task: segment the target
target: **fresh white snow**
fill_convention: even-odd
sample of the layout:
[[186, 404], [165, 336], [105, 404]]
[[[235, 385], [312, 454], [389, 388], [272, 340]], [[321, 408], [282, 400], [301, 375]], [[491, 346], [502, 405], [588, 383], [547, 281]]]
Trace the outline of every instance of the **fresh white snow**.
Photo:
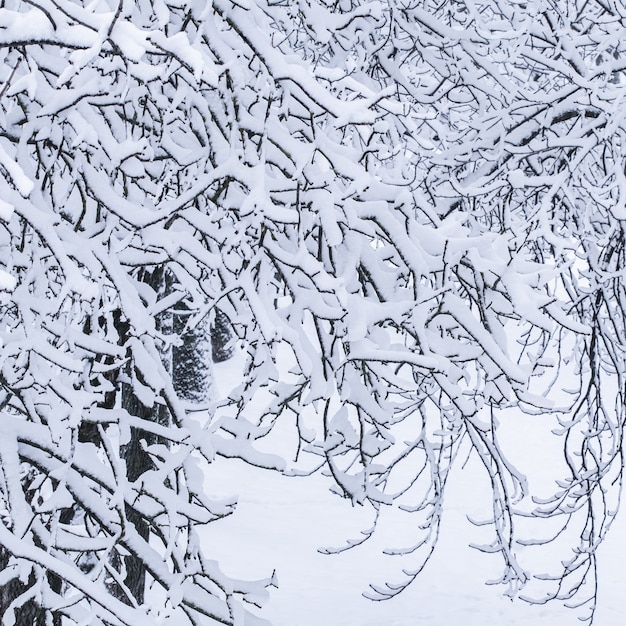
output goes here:
[[[484, 472], [474, 457], [466, 461], [461, 454], [448, 484], [444, 517], [439, 544], [432, 559], [415, 582], [395, 599], [376, 603], [361, 596], [370, 582], [379, 583], [397, 578], [401, 568], [408, 565], [405, 557], [383, 556], [381, 549], [411, 543], [412, 524], [411, 515], [394, 515], [392, 520], [385, 519], [370, 543], [335, 556], [318, 553], [318, 547], [342, 545], [372, 523], [366, 509], [356, 507], [328, 492], [329, 480], [317, 475], [309, 478], [292, 478], [250, 467], [239, 461], [218, 458], [206, 471], [206, 493], [220, 497], [238, 495], [239, 503], [234, 515], [210, 524], [204, 535], [206, 553], [217, 560], [226, 574], [246, 579], [269, 577], [275, 568], [279, 587], [271, 590], [270, 600], [259, 614], [278, 626], [482, 626], [486, 624], [513, 626], [575, 626], [584, 612], [568, 609], [559, 603], [532, 605], [505, 597], [501, 586], [486, 586], [485, 581], [501, 576], [501, 564], [497, 555], [485, 555], [467, 545], [489, 542], [489, 527], [477, 528], [466, 517], [488, 517], [490, 502]], [[626, 549], [626, 514], [618, 517], [607, 542], [600, 548], [598, 606], [594, 626], [618, 626], [626, 609], [621, 561]], [[534, 467], [550, 468], [549, 445], [540, 445], [549, 429], [541, 427], [541, 417], [526, 418], [534, 420], [518, 430], [521, 459], [525, 448]], [[237, 374], [237, 359], [215, 366], [218, 386]]]

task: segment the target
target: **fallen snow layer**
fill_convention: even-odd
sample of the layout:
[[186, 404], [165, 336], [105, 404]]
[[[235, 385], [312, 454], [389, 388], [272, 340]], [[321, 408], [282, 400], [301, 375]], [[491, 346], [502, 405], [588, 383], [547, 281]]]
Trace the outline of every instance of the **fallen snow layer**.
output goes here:
[[[316, 548], [341, 545], [348, 538], [355, 538], [370, 521], [364, 509], [354, 507], [328, 492], [328, 484], [323, 477], [291, 478], [249, 467], [238, 461], [219, 459], [207, 471], [206, 488], [209, 494], [219, 496], [239, 494], [239, 505], [234, 515], [209, 525], [204, 537], [208, 554], [219, 561], [226, 573], [240, 578], [265, 578], [275, 569], [279, 585], [260, 614], [278, 626], [483, 626], [488, 623], [497, 626], [566, 626], [579, 624], [580, 613], [556, 603], [539, 606], [504, 598], [501, 587], [484, 585], [485, 581], [502, 574], [497, 555], [484, 555], [469, 547], [467, 543], [488, 541], [486, 532], [471, 525], [465, 515], [488, 511], [489, 502], [480, 467], [471, 460], [453, 475], [448, 486], [447, 506], [439, 545], [433, 558], [416, 582], [406, 591], [391, 601], [373, 602], [360, 596], [370, 582], [382, 583], [395, 577], [403, 563], [396, 558], [382, 556], [381, 548], [397, 545], [411, 533], [410, 522], [392, 519], [382, 526], [371, 544], [339, 555], [321, 555]], [[622, 559], [626, 552], [626, 515], [622, 513], [613, 526], [610, 538], [600, 551], [599, 607], [596, 613], [595, 626], [619, 626], [626, 611], [626, 596], [623, 592]], [[232, 363], [217, 367], [216, 379], [234, 375]]]

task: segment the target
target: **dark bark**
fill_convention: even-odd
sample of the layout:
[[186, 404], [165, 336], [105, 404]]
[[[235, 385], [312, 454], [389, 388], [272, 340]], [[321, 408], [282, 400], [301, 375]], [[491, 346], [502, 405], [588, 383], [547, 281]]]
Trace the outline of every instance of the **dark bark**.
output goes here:
[[233, 356], [234, 350], [234, 335], [230, 321], [227, 315], [216, 307], [214, 320], [211, 329], [211, 334], [212, 356], [213, 362], [222, 362], [227, 360]]
[[[188, 313], [184, 312], [175, 319], [169, 314], [163, 314], [157, 321], [157, 327], [166, 334], [181, 333], [182, 344], [173, 349], [171, 355], [163, 353], [163, 362], [171, 371], [175, 387], [181, 398], [195, 402], [206, 402], [212, 381], [211, 360], [225, 360], [232, 355], [232, 331], [229, 320], [221, 311], [217, 312], [214, 324], [210, 327], [207, 321], [186, 332]], [[101, 404], [104, 408], [114, 408], [118, 403], [131, 414], [143, 420], [157, 422], [167, 426], [170, 418], [167, 408], [158, 402], [149, 408], [139, 400], [130, 384], [119, 385], [119, 371], [112, 370], [107, 376], [117, 391], [109, 391], [104, 394]], [[145, 600], [146, 568], [141, 559], [134, 555], [118, 556], [113, 555], [111, 563], [114, 568], [124, 572], [124, 590], [113, 580], [108, 581], [110, 592], [124, 602], [142, 604]], [[120, 453], [126, 464], [127, 478], [130, 483], [140, 480], [142, 475], [155, 466], [144, 447], [164, 442], [154, 435], [140, 428], [132, 428], [129, 443], [123, 446]], [[36, 596], [15, 609], [15, 624], [33, 626], [61, 626], [61, 615], [51, 615], [49, 610], [38, 605]], [[26, 583], [16, 578], [0, 588], [0, 618], [13, 602], [37, 583], [34, 573]], [[146, 542], [150, 536], [150, 522], [128, 504], [125, 510], [126, 518]], [[164, 270], [159, 269], [150, 272], [144, 271], [142, 278], [162, 297], [167, 292], [168, 286]], [[90, 442], [97, 446], [101, 446], [100, 433], [96, 424], [85, 422], [79, 426], [78, 439], [82, 442]], [[120, 344], [125, 346], [130, 328], [119, 312], [113, 317]], [[47, 573], [46, 582], [52, 592], [62, 595], [64, 581], [55, 574]], [[71, 524], [78, 512], [75, 506], [60, 512], [59, 523]], [[10, 554], [0, 546], [0, 572], [9, 565]], [[90, 322], [86, 322], [85, 333], [90, 334]], [[98, 324], [106, 324], [106, 319], [97, 319]], [[51, 622], [46, 623], [46, 613]], [[134, 367], [131, 361], [127, 367]]]
[[[21, 582], [19, 578], [14, 578], [6, 584], [0, 587], [0, 619], [4, 620], [4, 616], [8, 610], [14, 610], [15, 618], [15, 624], [19, 626], [45, 626], [45, 609], [39, 606], [34, 599], [30, 599], [20, 606], [13, 609], [9, 608], [12, 602], [31, 589], [36, 582], [35, 576], [32, 573], [26, 583]], [[0, 571], [4, 571], [9, 565], [10, 559], [10, 555], [4, 547], [0, 547]]]
[[[126, 462], [127, 480], [132, 483], [136, 481], [146, 472], [154, 467], [149, 455], [144, 449], [144, 445], [149, 446], [161, 441], [153, 434], [138, 428], [131, 428], [129, 442], [121, 448], [121, 456]], [[122, 384], [121, 405], [130, 414], [144, 420], [167, 425], [170, 419], [167, 408], [157, 402], [151, 407], [145, 406], [136, 395], [131, 385]], [[124, 561], [126, 574], [124, 584], [138, 604], [143, 604], [146, 581], [146, 567], [142, 560], [134, 555], [126, 555]], [[169, 291], [169, 277], [165, 268], [158, 268], [151, 271], [144, 271], [141, 278], [154, 289], [160, 299]], [[131, 506], [127, 505], [125, 511], [127, 520], [134, 525], [137, 532], [146, 542], [150, 539], [150, 523]], [[169, 334], [172, 330], [172, 314], [164, 313], [156, 319], [157, 329]], [[162, 358], [167, 369], [171, 369], [171, 355], [163, 353]], [[128, 603], [132, 603], [129, 597], [120, 591], [118, 597]], [[112, 584], [113, 590], [116, 584]]]
[[184, 310], [180, 310], [174, 317], [174, 333], [181, 338], [182, 343], [172, 349], [172, 372], [174, 388], [181, 399], [191, 402], [198, 403], [206, 402], [209, 398], [210, 390], [213, 383], [211, 361], [211, 331], [206, 317], [191, 330], [185, 330], [190, 315]]
[[[143, 442], [148, 446], [159, 443], [159, 438], [152, 434], [143, 430], [132, 428], [130, 440], [121, 450], [121, 455], [126, 462], [127, 479], [131, 482], [138, 480], [144, 473], [154, 467], [149, 455], [144, 448]], [[169, 415], [165, 406], [157, 405], [151, 408], [144, 406], [138, 399], [130, 386], [124, 384], [122, 392], [122, 405], [130, 414], [145, 420], [165, 424], [169, 423]], [[146, 567], [142, 560], [133, 555], [124, 556], [124, 562], [126, 573], [124, 583], [138, 604], [143, 604], [146, 581]], [[150, 526], [148, 521], [131, 506], [126, 505], [126, 519], [134, 525], [137, 532], [144, 540], [148, 541], [150, 534]], [[126, 602], [131, 602], [119, 589], [118, 597]]]

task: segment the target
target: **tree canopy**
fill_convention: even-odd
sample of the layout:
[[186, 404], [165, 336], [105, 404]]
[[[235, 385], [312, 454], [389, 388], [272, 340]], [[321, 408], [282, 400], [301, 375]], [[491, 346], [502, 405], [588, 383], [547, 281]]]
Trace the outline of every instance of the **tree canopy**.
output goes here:
[[[468, 439], [491, 477], [493, 543], [484, 550], [501, 553], [509, 593], [516, 594], [532, 576], [518, 560], [518, 546], [551, 538], [517, 536], [516, 517], [560, 519], [561, 528], [582, 520], [579, 541], [539, 600], [576, 597], [594, 607], [595, 554], [617, 509], [623, 472], [624, 372], [624, 222], [626, 211], [624, 156], [624, 7], [612, 0], [513, 1], [277, 0], [4, 1], [0, 8], [0, 280], [1, 298], [0, 543], [8, 554], [0, 585], [22, 583], [3, 618], [7, 625], [18, 606], [32, 600], [48, 614], [79, 624], [259, 624], [254, 610], [272, 581], [242, 583], [223, 576], [198, 542], [195, 528], [232, 512], [234, 503], [213, 501], [203, 494], [201, 464], [220, 454], [286, 472], [327, 471], [338, 494], [374, 511], [400, 506], [416, 517], [413, 563], [396, 582], [371, 588], [374, 600], [396, 595], [417, 576], [436, 545], [446, 482], [461, 442]], [[218, 314], [227, 318], [248, 356], [244, 374], [221, 404], [207, 402], [208, 422], [202, 427], [173, 383], [172, 349]], [[567, 471], [548, 499], [536, 500], [498, 440], [498, 415], [505, 410], [558, 416]], [[128, 588], [124, 563], [129, 554], [145, 565], [154, 602], [144, 603]], [[295, 465], [263, 443], [277, 430], [293, 434]], [[123, 449], [133, 441], [151, 458], [151, 468], [134, 477]], [[146, 411], [145, 415], [122, 402], [125, 388]], [[147, 524], [149, 538], [138, 531], [137, 516]]]

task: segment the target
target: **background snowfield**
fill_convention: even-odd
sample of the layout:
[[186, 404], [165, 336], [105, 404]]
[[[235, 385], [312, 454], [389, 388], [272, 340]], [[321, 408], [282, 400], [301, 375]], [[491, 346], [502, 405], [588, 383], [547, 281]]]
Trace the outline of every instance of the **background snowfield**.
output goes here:
[[[238, 497], [238, 507], [233, 515], [208, 525], [203, 536], [207, 556], [216, 559], [226, 574], [242, 579], [269, 578], [275, 568], [279, 588], [271, 589], [270, 599], [259, 613], [275, 626], [450, 626], [517, 625], [574, 626], [587, 611], [567, 608], [561, 602], [533, 605], [503, 596], [504, 587], [484, 584], [501, 576], [502, 565], [498, 555], [485, 555], [467, 544], [490, 542], [490, 527], [477, 528], [466, 519], [489, 517], [490, 499], [486, 474], [474, 456], [467, 459], [468, 445], [463, 446], [446, 488], [445, 508], [439, 543], [430, 561], [414, 583], [396, 598], [376, 603], [361, 596], [370, 584], [397, 580], [402, 567], [412, 567], [411, 557], [384, 556], [381, 549], [415, 543], [414, 524], [410, 514], [385, 515], [373, 539], [359, 547], [337, 555], [320, 554], [318, 547], [340, 546], [370, 526], [372, 519], [366, 509], [354, 506], [329, 492], [330, 482], [322, 476], [292, 478], [250, 467], [238, 460], [218, 458], [206, 471], [206, 493], [216, 497]], [[626, 606], [623, 579], [623, 559], [626, 554], [626, 516], [623, 512], [615, 520], [608, 541], [600, 548], [598, 605], [594, 626], [616, 626], [623, 623]], [[549, 478], [550, 472], [558, 470], [557, 446], [551, 450], [550, 423], [544, 416], [521, 416], [524, 421], [520, 428], [503, 427], [519, 468], [528, 473], [531, 485]], [[230, 379], [239, 375], [237, 358], [214, 367], [218, 391]], [[535, 548], [533, 566], [549, 568], [550, 549]]]

